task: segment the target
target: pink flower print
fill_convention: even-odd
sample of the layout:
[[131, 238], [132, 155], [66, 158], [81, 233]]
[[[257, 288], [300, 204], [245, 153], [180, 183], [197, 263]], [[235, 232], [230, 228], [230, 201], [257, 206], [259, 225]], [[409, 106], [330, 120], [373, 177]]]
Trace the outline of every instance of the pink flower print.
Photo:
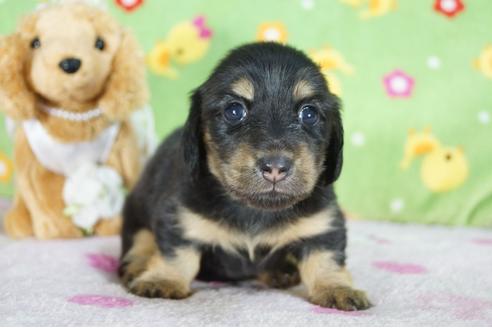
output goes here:
[[388, 96], [395, 98], [406, 98], [411, 97], [415, 81], [412, 77], [401, 70], [394, 70], [394, 71], [384, 76], [383, 81]]

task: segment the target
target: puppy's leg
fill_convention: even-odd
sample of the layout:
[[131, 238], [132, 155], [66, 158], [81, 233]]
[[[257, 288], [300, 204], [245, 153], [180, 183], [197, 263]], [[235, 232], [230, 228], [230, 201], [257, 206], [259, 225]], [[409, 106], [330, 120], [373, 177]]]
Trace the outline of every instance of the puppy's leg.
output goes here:
[[263, 283], [270, 287], [275, 288], [284, 289], [292, 287], [298, 285], [301, 281], [296, 261], [292, 254], [287, 254], [282, 257], [280, 261], [276, 262], [274, 266], [262, 272], [258, 276], [258, 280]]
[[189, 296], [191, 291], [190, 286], [191, 282], [195, 277], [198, 272], [200, 260], [200, 253], [191, 246], [187, 246], [174, 249], [172, 254], [163, 255], [157, 246], [153, 235], [148, 230], [141, 230], [135, 237], [133, 245], [123, 259], [120, 271], [123, 282], [130, 292], [140, 296], [149, 297], [158, 297], [176, 299], [180, 299]]
[[158, 250], [153, 235], [149, 230], [143, 229], [136, 233], [131, 239], [133, 240], [128, 242], [132, 244], [127, 252], [122, 257], [119, 269], [119, 274], [124, 285], [128, 288], [129, 286], [146, 268], [151, 256]]
[[6, 213], [4, 221], [4, 225], [6, 233], [10, 236], [14, 238], [23, 238], [28, 237], [33, 235], [33, 230], [31, 218], [30, 214], [20, 194], [17, 192], [15, 196], [14, 202], [12, 208]]
[[335, 260], [336, 252], [324, 249], [319, 250], [311, 250], [300, 259], [299, 268], [300, 274], [302, 281], [307, 287], [310, 301], [315, 304], [325, 307], [334, 307], [338, 309], [347, 311], [368, 309], [371, 305], [365, 293], [352, 287], [352, 281], [349, 273], [344, 266], [340, 264]]

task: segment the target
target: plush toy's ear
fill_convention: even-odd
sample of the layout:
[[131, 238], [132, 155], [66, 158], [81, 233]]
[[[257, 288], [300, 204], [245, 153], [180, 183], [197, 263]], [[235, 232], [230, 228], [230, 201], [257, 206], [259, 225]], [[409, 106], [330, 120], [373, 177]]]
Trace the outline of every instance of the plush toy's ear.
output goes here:
[[99, 106], [103, 111], [107, 117], [113, 120], [122, 120], [128, 117], [130, 113], [144, 106], [148, 100], [148, 92], [145, 75], [144, 53], [139, 49], [137, 41], [129, 31], [125, 30], [122, 33], [121, 42], [113, 60], [111, 72], [106, 86], [104, 92], [99, 101]]
[[343, 127], [340, 114], [340, 106], [339, 101], [337, 98], [331, 109], [332, 113], [330, 120], [330, 128], [329, 143], [327, 148], [324, 166], [324, 171], [321, 176], [322, 182], [326, 185], [334, 183], [338, 178], [341, 172], [343, 161], [343, 146], [344, 142], [343, 133]]
[[201, 120], [201, 95], [199, 90], [196, 90], [191, 97], [191, 106], [187, 120], [184, 127], [182, 138], [182, 144], [185, 164], [188, 168], [188, 172], [193, 179], [195, 179], [199, 176], [203, 160], [202, 160], [205, 156], [205, 152], [203, 138], [203, 130]]
[[19, 33], [14, 34], [0, 39], [0, 108], [6, 115], [14, 120], [25, 120], [34, 117], [35, 113], [35, 95], [30, 89], [26, 80], [27, 58], [27, 53], [29, 50], [29, 45], [27, 41], [23, 39]]

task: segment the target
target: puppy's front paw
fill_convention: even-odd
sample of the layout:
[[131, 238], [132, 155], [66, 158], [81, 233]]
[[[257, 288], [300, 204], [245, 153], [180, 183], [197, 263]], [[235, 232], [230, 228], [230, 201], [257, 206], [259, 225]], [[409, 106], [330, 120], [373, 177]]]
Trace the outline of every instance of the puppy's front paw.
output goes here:
[[149, 298], [159, 298], [178, 299], [182, 299], [187, 297], [191, 294], [188, 288], [184, 287], [182, 283], [168, 280], [159, 279], [151, 280], [147, 280], [137, 279], [130, 283], [129, 290], [130, 292], [136, 295]]
[[364, 291], [354, 289], [350, 287], [340, 286], [334, 286], [332, 287], [324, 287], [317, 289], [309, 299], [312, 303], [325, 307], [333, 307], [343, 311], [364, 310], [370, 308], [371, 304]]

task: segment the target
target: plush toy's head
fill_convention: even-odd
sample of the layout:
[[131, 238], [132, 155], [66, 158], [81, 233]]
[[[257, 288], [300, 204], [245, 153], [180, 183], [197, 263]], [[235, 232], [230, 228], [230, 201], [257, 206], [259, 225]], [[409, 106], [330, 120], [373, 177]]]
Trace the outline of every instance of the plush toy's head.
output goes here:
[[115, 119], [126, 117], [128, 112], [143, 104], [146, 100], [146, 92], [143, 60], [143, 56], [138, 50], [137, 44], [131, 35], [117, 24], [114, 19], [104, 12], [94, 7], [81, 4], [54, 5], [38, 11], [25, 18], [19, 27], [17, 32], [0, 42], [0, 67], [3, 78], [0, 77], [0, 104], [12, 118], [25, 119], [33, 114], [36, 101], [43, 101], [57, 107], [68, 109], [79, 108], [85, 104], [98, 106], [110, 117]]

